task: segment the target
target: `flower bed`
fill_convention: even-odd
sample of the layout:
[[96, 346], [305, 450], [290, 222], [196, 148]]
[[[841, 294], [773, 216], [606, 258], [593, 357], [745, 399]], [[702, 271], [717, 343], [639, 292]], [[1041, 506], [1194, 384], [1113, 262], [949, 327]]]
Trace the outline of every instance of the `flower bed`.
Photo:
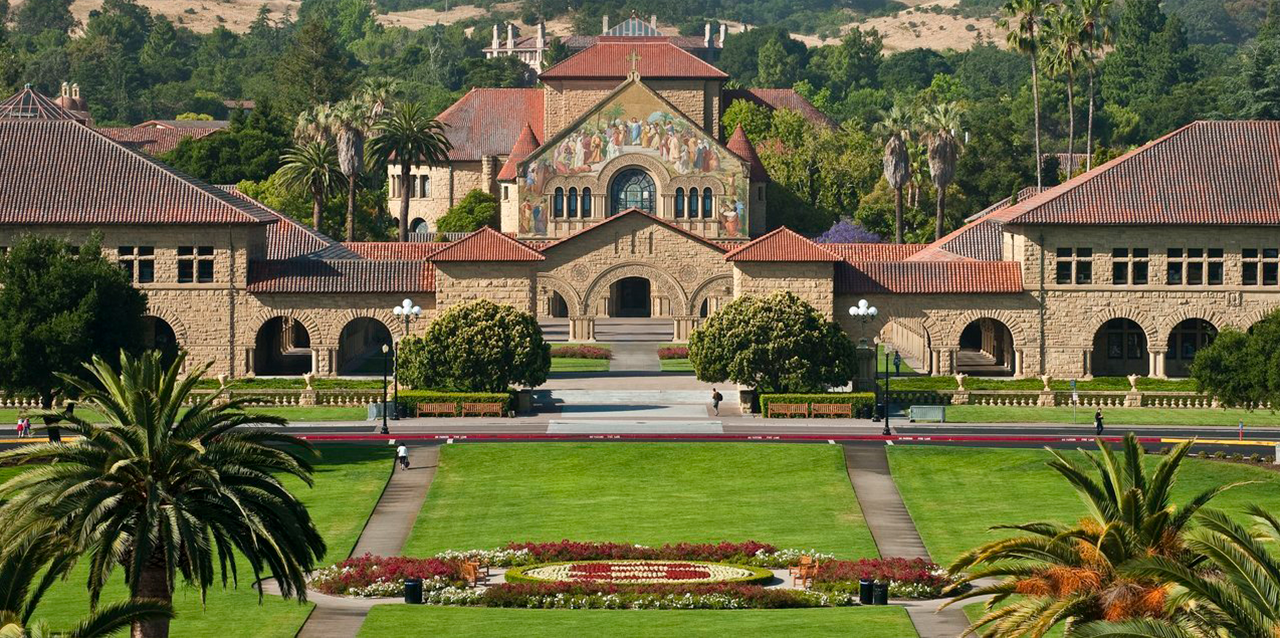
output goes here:
[[483, 590], [466, 590], [450, 587], [427, 591], [423, 600], [427, 603], [492, 607], [594, 609], [771, 609], [840, 606], [856, 606], [857, 596], [842, 593], [775, 589], [769, 589], [756, 585], [727, 584], [683, 585], [643, 585], [622, 587], [606, 583], [561, 583], [526, 583], [497, 585]]
[[808, 555], [820, 561], [834, 559], [830, 555], [799, 549], [780, 549], [772, 545], [755, 541], [711, 543], [690, 543], [668, 544], [658, 547], [621, 543], [597, 542], [579, 542], [564, 540], [555, 542], [531, 543], [511, 543], [497, 550], [473, 550], [465, 552], [443, 552], [437, 558], [479, 560], [494, 566], [518, 566], [539, 563], [603, 560], [678, 560], [732, 563], [771, 568], [784, 568], [796, 563], [801, 555]]
[[442, 588], [462, 583], [459, 561], [434, 558], [421, 559], [398, 557], [383, 557], [366, 554], [362, 556], [349, 558], [336, 565], [313, 572], [308, 580], [309, 587], [324, 594], [360, 597], [382, 597], [403, 595], [403, 582], [408, 578], [419, 578], [424, 580], [424, 587]]
[[671, 346], [669, 347], [662, 347], [658, 349], [658, 356], [660, 360], [681, 359], [687, 359], [689, 356], [688, 346]]
[[550, 356], [554, 358], [597, 359], [611, 359], [611, 349], [594, 346], [575, 345], [573, 346], [556, 346], [551, 348]]
[[763, 568], [721, 563], [685, 561], [639, 560], [616, 560], [612, 561], [592, 561], [549, 563], [509, 569], [503, 578], [509, 583], [541, 582], [600, 583], [618, 585], [739, 583], [744, 584], [758, 584], [770, 581], [773, 572]]
[[943, 591], [955, 582], [940, 566], [923, 559], [887, 558], [852, 561], [833, 560], [820, 562], [813, 583], [813, 589], [830, 592], [857, 593], [860, 580], [888, 581], [890, 585], [890, 596], [896, 598], [914, 598], [929, 599], [941, 597]]

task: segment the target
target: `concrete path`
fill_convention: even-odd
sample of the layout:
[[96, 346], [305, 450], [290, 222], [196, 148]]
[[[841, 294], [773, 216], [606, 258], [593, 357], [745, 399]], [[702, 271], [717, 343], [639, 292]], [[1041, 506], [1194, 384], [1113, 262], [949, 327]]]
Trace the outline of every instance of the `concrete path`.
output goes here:
[[[844, 451], [847, 470], [864, 516], [881, 556], [931, 559], [913, 522], [890, 473], [885, 445], [845, 445]], [[904, 605], [920, 638], [955, 638], [963, 634], [970, 624], [960, 607], [939, 609], [946, 599], [923, 601], [906, 601]]]
[[611, 372], [652, 372], [661, 371], [661, 364], [657, 352], [657, 344], [642, 342], [620, 342], [612, 345], [612, 356], [609, 368]]
[[[396, 467], [352, 552], [356, 556], [367, 553], [385, 556], [399, 555], [422, 507], [436, 472], [439, 454], [439, 446], [410, 447], [410, 468], [406, 470]], [[357, 634], [369, 610], [374, 604], [396, 603], [396, 599], [373, 599], [367, 600], [328, 596], [309, 593], [309, 599], [317, 605], [299, 632], [296, 638], [349, 638]], [[265, 581], [263, 590], [272, 593], [273, 588]]]

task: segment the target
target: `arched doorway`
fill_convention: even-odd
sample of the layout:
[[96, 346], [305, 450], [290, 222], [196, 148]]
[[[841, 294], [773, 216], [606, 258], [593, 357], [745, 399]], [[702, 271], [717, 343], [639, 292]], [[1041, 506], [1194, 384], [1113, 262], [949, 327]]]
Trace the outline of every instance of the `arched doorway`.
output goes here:
[[609, 315], [613, 317], [649, 317], [653, 316], [651, 283], [648, 279], [641, 277], [627, 277], [614, 282], [610, 287], [610, 310]]
[[382, 373], [384, 364], [381, 347], [392, 343], [392, 337], [389, 329], [380, 321], [367, 317], [359, 317], [347, 323], [340, 333], [336, 367], [338, 375], [378, 375]]
[[1216, 338], [1218, 330], [1212, 323], [1201, 319], [1187, 319], [1174, 326], [1169, 335], [1165, 357], [1165, 374], [1169, 377], [1189, 377], [1189, 369], [1197, 351], [1208, 345]]
[[162, 361], [168, 367], [177, 357], [180, 349], [175, 331], [169, 323], [159, 317], [151, 316], [143, 316], [144, 328], [143, 346], [147, 350], [156, 350], [162, 353]]
[[570, 316], [569, 306], [564, 297], [558, 291], [551, 291], [551, 295], [549, 303], [549, 316], [557, 318], [566, 318]]
[[656, 186], [651, 176], [643, 170], [636, 168], [632, 168], [620, 172], [614, 179], [610, 187], [610, 207], [609, 214], [613, 215], [632, 208], [636, 208], [652, 214], [656, 209]]
[[956, 364], [957, 372], [977, 376], [1012, 376], [1017, 369], [1013, 338], [1011, 331], [1003, 322], [989, 318], [981, 318], [971, 322], [962, 330], [959, 340], [960, 351], [957, 355]]
[[284, 317], [275, 317], [266, 321], [258, 331], [255, 340], [254, 360], [252, 368], [255, 375], [264, 376], [294, 376], [312, 372], [312, 353], [309, 333], [303, 324], [295, 319]]
[[1139, 324], [1127, 318], [1115, 318], [1104, 323], [1096, 332], [1093, 343], [1090, 371], [1093, 376], [1126, 376], [1132, 374], [1147, 376], [1150, 372], [1150, 365], [1146, 333]]
[[415, 233], [430, 233], [430, 228], [428, 222], [422, 218], [415, 218], [409, 221], [409, 231]]

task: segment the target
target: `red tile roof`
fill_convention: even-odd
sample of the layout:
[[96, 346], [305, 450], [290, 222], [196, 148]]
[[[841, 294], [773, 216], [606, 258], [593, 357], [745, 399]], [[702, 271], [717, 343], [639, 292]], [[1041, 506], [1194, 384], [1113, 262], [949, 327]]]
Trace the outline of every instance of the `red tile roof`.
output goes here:
[[1128, 225], [1280, 225], [1280, 121], [1198, 121], [996, 214], [1000, 221], [1015, 224]]
[[158, 156], [174, 150], [183, 139], [200, 139], [221, 130], [216, 128], [189, 129], [171, 128], [148, 128], [128, 127], [126, 128], [97, 128], [98, 132], [130, 148], [144, 152], [154, 156]]
[[35, 119], [54, 120], [77, 120], [76, 116], [56, 103], [51, 99], [36, 91], [29, 84], [16, 94], [0, 102], [0, 120], [14, 119], [25, 120]]
[[486, 156], [500, 156], [509, 153], [527, 124], [537, 135], [542, 136], [544, 125], [544, 95], [542, 88], [474, 88], [437, 117], [445, 126], [445, 134], [453, 146], [448, 155], [451, 161], [474, 161]]
[[431, 254], [448, 245], [450, 242], [342, 242], [343, 246], [360, 257], [373, 260], [425, 260]]
[[488, 227], [483, 227], [460, 240], [450, 243], [427, 255], [427, 259], [438, 262], [505, 262], [540, 261], [546, 259], [542, 254], [516, 240]]
[[227, 120], [150, 120], [133, 126], [136, 128], [156, 128], [179, 129], [195, 129], [199, 130], [212, 129], [217, 130], [229, 128], [231, 122]]
[[657, 217], [637, 208], [631, 208], [606, 218], [604, 221], [586, 227], [558, 240], [541, 245], [538, 249], [543, 252], [612, 223], [616, 225], [617, 220], [639, 216], [650, 222], [666, 227], [681, 235], [719, 251], [723, 252], [727, 249], [722, 245], [661, 218]]
[[763, 106], [772, 110], [780, 110], [784, 109], [796, 111], [815, 124], [832, 128], [836, 127], [835, 121], [812, 105], [807, 99], [792, 89], [774, 89], [752, 88], [750, 89], [727, 89], [723, 91], [721, 103], [723, 109], [727, 109], [734, 100], [745, 100]]
[[394, 293], [435, 292], [434, 268], [429, 262], [406, 261], [293, 259], [289, 260], [267, 260], [250, 262], [247, 290], [253, 293]]
[[957, 294], [980, 293], [1023, 293], [1020, 264], [1016, 262], [939, 261], [933, 262], [843, 262], [836, 265], [835, 292], [841, 294], [888, 293], [897, 294]]
[[822, 243], [821, 247], [847, 261], [901, 261], [926, 248], [926, 244], [852, 243]]
[[821, 246], [785, 227], [781, 227], [725, 254], [725, 261], [764, 262], [834, 262], [842, 260]]
[[85, 126], [69, 120], [0, 120], [0, 199], [0, 224], [243, 224], [276, 223], [277, 216], [231, 194], [183, 174], [151, 158], [128, 149]]
[[539, 77], [544, 80], [569, 79], [621, 79], [627, 77], [632, 67], [631, 53], [635, 52], [639, 57], [636, 66], [641, 78], [712, 79], [729, 79], [727, 74], [662, 37], [651, 38], [631, 37], [610, 38], [602, 36], [595, 44], [569, 57], [541, 73]]
[[536, 150], [539, 146], [536, 135], [531, 127], [526, 124], [498, 175], [496, 180], [503, 181], [509, 181], [517, 178], [517, 165]]
[[740, 122], [727, 142], [726, 148], [749, 164], [749, 178], [751, 182], [763, 182], [769, 180], [769, 176], [759, 159], [753, 146], [747, 137]]

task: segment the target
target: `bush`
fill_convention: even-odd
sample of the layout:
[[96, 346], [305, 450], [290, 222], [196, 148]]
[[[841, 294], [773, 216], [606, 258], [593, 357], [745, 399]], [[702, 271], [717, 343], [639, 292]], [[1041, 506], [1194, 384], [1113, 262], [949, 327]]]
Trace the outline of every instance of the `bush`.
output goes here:
[[774, 609], [818, 607], [832, 605], [856, 605], [855, 597], [782, 589], [767, 589], [758, 585], [725, 584], [624, 586], [568, 583], [517, 583], [496, 585], [486, 589], [475, 603], [488, 607], [533, 608], [584, 608], [686, 609], [691, 608], [714, 609]]
[[1213, 453], [1213, 459], [1226, 459], [1226, 453], [1220, 450]]
[[452, 392], [443, 392], [424, 390], [404, 390], [399, 393], [400, 406], [404, 412], [411, 415], [416, 413], [416, 409], [419, 404], [436, 403], [455, 403], [455, 416], [461, 416], [461, 403], [503, 403], [503, 414], [513, 409], [515, 391], [510, 391], [503, 393], [478, 392], [474, 393]]
[[478, 189], [471, 191], [445, 213], [438, 221], [437, 228], [440, 232], [473, 232], [485, 226], [497, 228], [499, 223], [499, 217], [498, 202], [496, 197]]
[[1249, 456], [1249, 461], [1253, 463], [1259, 463], [1261, 459], [1261, 455], [1254, 453]]
[[767, 416], [769, 403], [774, 402], [782, 404], [839, 404], [851, 406], [853, 415], [857, 418], [861, 415], [869, 415], [875, 406], [875, 395], [871, 393], [828, 393], [826, 394], [765, 394], [760, 397], [761, 411]]
[[399, 379], [413, 388], [469, 392], [501, 392], [514, 385], [534, 387], [545, 383], [550, 367], [550, 347], [543, 338], [542, 330], [533, 316], [507, 305], [499, 305], [487, 300], [478, 300], [454, 306], [440, 314], [432, 323], [423, 337], [409, 337], [402, 340], [397, 361]]
[[946, 570], [931, 562], [920, 558], [911, 559], [901, 558], [878, 558], [853, 561], [820, 561], [813, 583], [815, 590], [856, 594], [858, 590], [859, 580], [889, 581], [894, 597], [927, 598], [937, 598], [942, 596], [942, 592], [955, 582], [947, 575]]
[[572, 345], [574, 346], [556, 346], [551, 348], [550, 357], [555, 358], [596, 359], [611, 359], [611, 349], [593, 346]]
[[685, 346], [671, 346], [669, 347], [662, 347], [658, 349], [658, 356], [660, 360], [687, 359], [689, 355], [689, 349]]

